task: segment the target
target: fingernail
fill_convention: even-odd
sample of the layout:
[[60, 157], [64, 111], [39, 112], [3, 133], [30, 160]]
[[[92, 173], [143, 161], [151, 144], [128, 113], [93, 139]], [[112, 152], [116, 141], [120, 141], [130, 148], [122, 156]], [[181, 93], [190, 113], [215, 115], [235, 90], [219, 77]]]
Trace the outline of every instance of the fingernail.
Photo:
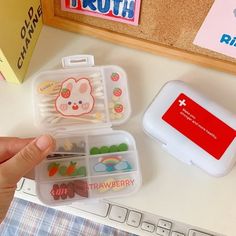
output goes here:
[[49, 147], [52, 143], [52, 140], [50, 136], [44, 135], [42, 136], [41, 136], [37, 139], [36, 144], [37, 147], [42, 151], [44, 151], [49, 148]]

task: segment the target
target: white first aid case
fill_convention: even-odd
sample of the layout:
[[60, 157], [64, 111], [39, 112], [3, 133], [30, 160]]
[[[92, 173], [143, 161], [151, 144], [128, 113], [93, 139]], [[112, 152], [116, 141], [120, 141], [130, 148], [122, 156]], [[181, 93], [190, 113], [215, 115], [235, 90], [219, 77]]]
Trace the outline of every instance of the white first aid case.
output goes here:
[[236, 142], [235, 138], [236, 120], [236, 116], [202, 94], [195, 90], [185, 83], [180, 81], [171, 81], [164, 85], [147, 109], [143, 117], [143, 123], [144, 131], [150, 136], [159, 141], [164, 149], [169, 153], [178, 159], [188, 164], [194, 165], [200, 168], [209, 174], [215, 176], [222, 176], [228, 173], [232, 168], [236, 161]]
[[74, 201], [85, 201], [103, 198], [119, 197], [129, 195], [137, 191], [141, 185], [141, 174], [139, 164], [139, 160], [135, 141], [132, 135], [125, 131], [119, 130], [113, 130], [111, 126], [117, 126], [125, 122], [129, 118], [131, 110], [126, 72], [121, 68], [114, 65], [98, 66], [94, 66], [94, 58], [90, 55], [76, 55], [63, 58], [62, 61], [63, 69], [42, 72], [36, 75], [33, 84], [33, 99], [36, 125], [45, 132], [53, 135], [56, 139], [56, 150], [41, 163], [36, 168], [36, 189], [40, 200], [44, 203], [50, 205], [59, 205], [68, 204]]

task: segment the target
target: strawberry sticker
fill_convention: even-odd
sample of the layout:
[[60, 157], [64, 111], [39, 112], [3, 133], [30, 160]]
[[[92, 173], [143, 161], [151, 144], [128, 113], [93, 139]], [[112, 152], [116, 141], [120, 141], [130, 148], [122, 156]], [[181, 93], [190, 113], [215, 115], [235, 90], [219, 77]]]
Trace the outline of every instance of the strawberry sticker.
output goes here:
[[53, 187], [53, 188], [50, 193], [51, 193], [52, 197], [53, 195], [54, 200], [59, 200], [60, 198], [59, 189], [59, 185], [58, 184], [54, 184]]
[[119, 88], [114, 88], [113, 93], [114, 96], [119, 97], [122, 95], [122, 90]]
[[112, 73], [111, 77], [112, 81], [118, 81], [120, 77], [119, 74], [114, 72], [115, 73]]
[[63, 88], [61, 91], [61, 96], [64, 98], [69, 98], [71, 94], [70, 90], [66, 88]]
[[58, 184], [54, 184], [53, 187], [53, 188], [50, 192], [54, 199], [55, 200], [59, 200], [60, 198], [64, 200], [67, 198], [68, 188], [66, 184], [62, 184], [59, 186]]
[[88, 78], [74, 79], [76, 78], [69, 78], [62, 82], [61, 86], [62, 88], [56, 99], [55, 104], [56, 111], [62, 115], [66, 117], [75, 117], [82, 116], [82, 115], [90, 113], [93, 109], [95, 101], [95, 100], [92, 94], [93, 88]]
[[124, 109], [122, 104], [116, 104], [114, 107], [115, 112], [119, 113], [123, 112]]

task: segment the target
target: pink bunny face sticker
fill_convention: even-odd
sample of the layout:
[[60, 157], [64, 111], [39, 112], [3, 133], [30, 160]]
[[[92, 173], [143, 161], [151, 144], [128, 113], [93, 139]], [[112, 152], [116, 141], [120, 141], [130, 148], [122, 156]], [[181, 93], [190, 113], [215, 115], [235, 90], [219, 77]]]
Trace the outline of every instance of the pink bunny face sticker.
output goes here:
[[91, 93], [92, 93], [92, 87], [89, 80], [86, 78], [84, 78], [77, 80], [73, 78], [70, 78], [62, 82], [62, 84], [60, 92], [55, 102], [56, 110], [61, 114], [64, 116], [80, 116], [91, 112], [94, 106], [94, 99]]

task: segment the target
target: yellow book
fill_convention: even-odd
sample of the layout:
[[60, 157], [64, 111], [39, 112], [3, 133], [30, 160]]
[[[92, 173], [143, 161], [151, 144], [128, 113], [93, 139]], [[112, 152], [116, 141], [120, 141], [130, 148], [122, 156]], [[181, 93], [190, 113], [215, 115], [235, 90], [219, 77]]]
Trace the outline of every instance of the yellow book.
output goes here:
[[30, 62], [31, 57], [42, 27], [42, 11], [40, 3], [40, 0], [26, 0], [22, 1], [12, 0], [4, 1], [6, 0], [0, 0], [0, 67], [0, 80], [4, 78], [7, 82], [19, 83], [23, 82], [24, 77], [27, 71], [28, 66]]

